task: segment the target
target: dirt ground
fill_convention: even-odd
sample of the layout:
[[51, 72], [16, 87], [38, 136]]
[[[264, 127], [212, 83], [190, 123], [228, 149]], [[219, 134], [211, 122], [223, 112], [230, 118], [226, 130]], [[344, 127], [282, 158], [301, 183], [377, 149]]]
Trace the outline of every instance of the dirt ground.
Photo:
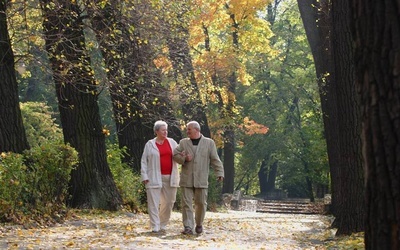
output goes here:
[[188, 236], [180, 234], [182, 226], [180, 213], [174, 212], [169, 226], [164, 234], [151, 234], [147, 214], [135, 214], [123, 212], [111, 213], [85, 214], [81, 213], [65, 223], [46, 228], [24, 229], [20, 227], [0, 225], [0, 249], [147, 249], [151, 250], [170, 249], [227, 249], [231, 250], [240, 249], [283, 249], [287, 250], [296, 249], [333, 249], [326, 247], [326, 241], [333, 237], [334, 233], [329, 227], [331, 220], [328, 216], [318, 215], [278, 214], [237, 211], [228, 211], [219, 213], [207, 212], [204, 227], [204, 233], [200, 235], [194, 235]]

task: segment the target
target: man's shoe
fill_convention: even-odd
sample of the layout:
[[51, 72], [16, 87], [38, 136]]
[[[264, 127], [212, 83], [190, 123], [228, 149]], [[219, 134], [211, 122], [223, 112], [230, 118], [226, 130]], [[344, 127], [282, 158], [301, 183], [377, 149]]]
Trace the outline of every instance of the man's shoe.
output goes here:
[[201, 225], [199, 226], [200, 225], [196, 226], [195, 230], [197, 234], [201, 234], [203, 231], [203, 227]]
[[185, 226], [184, 231], [181, 232], [182, 234], [189, 235], [193, 234], [192, 230], [188, 227], [186, 227]]

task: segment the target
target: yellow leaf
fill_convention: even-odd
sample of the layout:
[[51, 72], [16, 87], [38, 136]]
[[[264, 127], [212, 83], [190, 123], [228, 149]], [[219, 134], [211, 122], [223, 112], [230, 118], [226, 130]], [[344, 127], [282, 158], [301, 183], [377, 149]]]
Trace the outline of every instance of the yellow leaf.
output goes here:
[[74, 246], [74, 242], [71, 241], [66, 244], [67, 247], [71, 247]]

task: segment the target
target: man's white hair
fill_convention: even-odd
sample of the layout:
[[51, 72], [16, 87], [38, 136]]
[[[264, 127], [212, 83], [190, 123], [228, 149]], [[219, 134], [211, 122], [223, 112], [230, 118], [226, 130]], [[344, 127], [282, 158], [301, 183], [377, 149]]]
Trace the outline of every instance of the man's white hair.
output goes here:
[[197, 131], [201, 131], [201, 129], [200, 124], [196, 121], [191, 121], [187, 123], [187, 127], [190, 125], [195, 129], [199, 130]]

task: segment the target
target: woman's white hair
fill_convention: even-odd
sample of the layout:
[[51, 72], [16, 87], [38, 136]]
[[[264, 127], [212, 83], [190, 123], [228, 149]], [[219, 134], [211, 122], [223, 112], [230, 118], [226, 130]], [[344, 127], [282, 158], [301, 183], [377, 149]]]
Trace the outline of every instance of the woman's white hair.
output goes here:
[[160, 121], [156, 121], [153, 128], [154, 132], [158, 131], [161, 127], [165, 126], [166, 128], [167, 129], [168, 129], [168, 125], [165, 121], [159, 120]]

